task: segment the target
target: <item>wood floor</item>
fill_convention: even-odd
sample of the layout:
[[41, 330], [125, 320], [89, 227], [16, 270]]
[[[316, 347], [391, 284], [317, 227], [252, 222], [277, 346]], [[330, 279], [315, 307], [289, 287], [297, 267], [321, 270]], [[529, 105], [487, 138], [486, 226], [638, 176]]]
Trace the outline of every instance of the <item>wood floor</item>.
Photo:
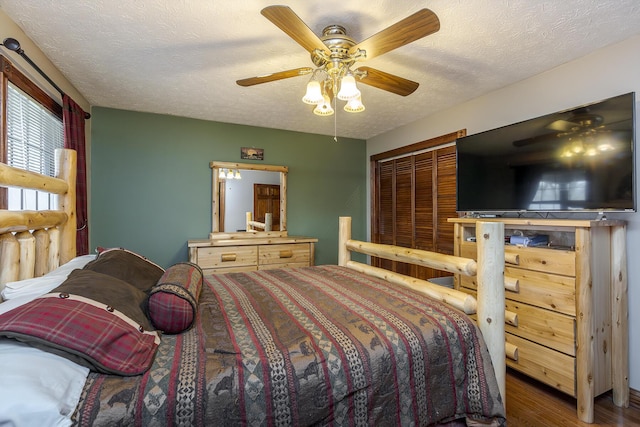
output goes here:
[[542, 427], [605, 426], [640, 426], [640, 409], [632, 407], [626, 408], [620, 408], [614, 405], [610, 392], [599, 396], [596, 401], [594, 424], [583, 423], [576, 418], [576, 400], [545, 385], [530, 379], [508, 368], [506, 385], [507, 403], [507, 422], [509, 427], [528, 426]]

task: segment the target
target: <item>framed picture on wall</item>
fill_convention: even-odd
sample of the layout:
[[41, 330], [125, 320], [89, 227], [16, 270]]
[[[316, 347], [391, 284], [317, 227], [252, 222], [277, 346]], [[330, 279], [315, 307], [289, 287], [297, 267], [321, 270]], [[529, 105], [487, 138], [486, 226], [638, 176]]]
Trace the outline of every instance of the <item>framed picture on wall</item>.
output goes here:
[[264, 149], [260, 148], [245, 147], [241, 147], [241, 159], [260, 160], [264, 160]]

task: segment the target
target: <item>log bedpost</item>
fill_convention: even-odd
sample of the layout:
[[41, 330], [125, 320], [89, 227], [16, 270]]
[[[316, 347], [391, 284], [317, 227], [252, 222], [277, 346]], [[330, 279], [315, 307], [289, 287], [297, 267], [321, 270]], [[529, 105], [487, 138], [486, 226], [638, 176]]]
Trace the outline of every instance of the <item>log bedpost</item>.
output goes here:
[[350, 259], [350, 253], [347, 247], [347, 241], [351, 239], [351, 217], [339, 217], [339, 241], [338, 264], [340, 266], [346, 266]]
[[265, 213], [265, 216], [264, 231], [272, 231], [272, 225], [273, 221], [272, 217], [272, 213]]
[[75, 150], [65, 149], [56, 149], [56, 177], [65, 181], [68, 185], [67, 192], [58, 196], [58, 208], [67, 214], [67, 219], [61, 227], [60, 240], [60, 266], [73, 259], [76, 255], [76, 233], [77, 229], [76, 206], [76, 192], [77, 160], [77, 154]]
[[506, 370], [505, 331], [504, 327], [505, 319], [504, 254], [504, 224], [497, 222], [476, 222], [476, 238], [478, 254], [477, 280], [478, 284], [478, 297], [477, 322], [489, 350], [503, 402], [506, 408]]

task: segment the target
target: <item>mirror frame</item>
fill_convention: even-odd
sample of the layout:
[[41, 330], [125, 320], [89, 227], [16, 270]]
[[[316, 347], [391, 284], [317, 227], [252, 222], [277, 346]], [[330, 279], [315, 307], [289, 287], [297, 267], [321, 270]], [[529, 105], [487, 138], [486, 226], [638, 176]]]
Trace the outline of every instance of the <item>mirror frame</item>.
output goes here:
[[210, 161], [210, 167], [212, 170], [212, 233], [222, 233], [225, 231], [220, 229], [220, 194], [219, 185], [220, 181], [219, 176], [219, 169], [226, 169], [253, 170], [258, 171], [279, 172], [280, 176], [280, 232], [286, 234], [286, 206], [287, 180], [288, 166], [267, 165], [247, 163], [242, 163], [218, 161]]

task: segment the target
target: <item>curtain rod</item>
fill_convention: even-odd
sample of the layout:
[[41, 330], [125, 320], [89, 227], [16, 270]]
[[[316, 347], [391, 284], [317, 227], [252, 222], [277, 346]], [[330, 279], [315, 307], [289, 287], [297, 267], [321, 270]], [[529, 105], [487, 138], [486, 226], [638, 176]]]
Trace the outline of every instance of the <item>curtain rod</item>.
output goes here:
[[[57, 85], [50, 78], [46, 73], [42, 70], [29, 58], [21, 47], [19, 42], [13, 38], [7, 38], [3, 41], [2, 45], [8, 49], [15, 52], [23, 58], [28, 63], [54, 88], [59, 92], [62, 97], [66, 93]], [[85, 112], [85, 119], [89, 119], [91, 117], [90, 113]]]

